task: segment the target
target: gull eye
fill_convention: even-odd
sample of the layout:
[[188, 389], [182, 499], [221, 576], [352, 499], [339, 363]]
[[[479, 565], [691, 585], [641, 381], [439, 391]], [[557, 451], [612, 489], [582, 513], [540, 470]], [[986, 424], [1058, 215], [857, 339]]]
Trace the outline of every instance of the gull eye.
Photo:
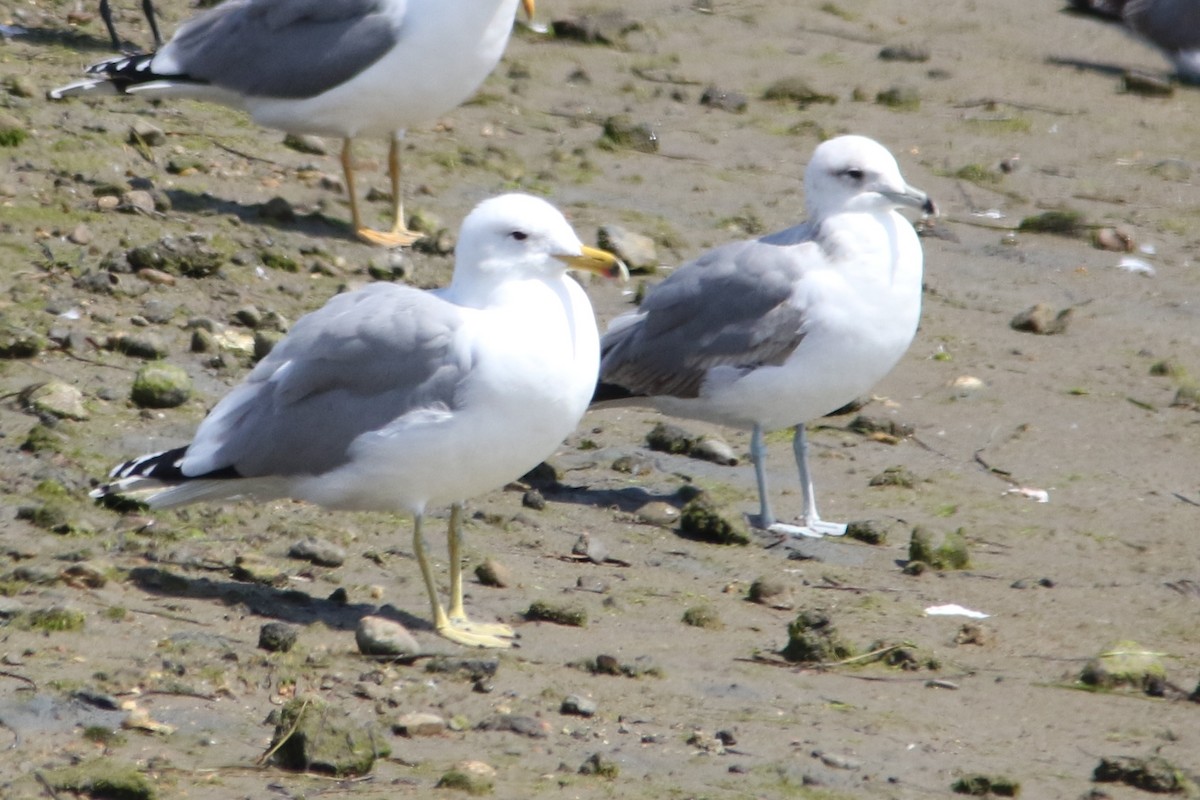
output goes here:
[[523, 231], [519, 230], [514, 230], [509, 234], [513, 239], [518, 241], [522, 241], [526, 240], [529, 236], [529, 234]]
[[857, 182], [863, 180], [865, 174], [862, 169], [852, 167], [844, 170], [842, 174]]

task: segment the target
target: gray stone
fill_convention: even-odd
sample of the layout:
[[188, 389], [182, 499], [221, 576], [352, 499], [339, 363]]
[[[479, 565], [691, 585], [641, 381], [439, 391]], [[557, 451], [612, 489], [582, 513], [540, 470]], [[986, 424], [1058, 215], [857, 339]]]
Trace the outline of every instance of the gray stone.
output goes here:
[[192, 390], [191, 377], [180, 367], [172, 364], [160, 363], [150, 363], [138, 370], [131, 391], [131, 400], [138, 406], [144, 408], [173, 408], [181, 405], [191, 398]]
[[365, 775], [370, 772], [376, 759], [391, 754], [383, 732], [370, 722], [364, 722], [361, 714], [331, 706], [314, 697], [293, 699], [281, 710], [271, 746], [268, 751], [272, 753], [271, 762], [282, 768], [297, 771], [310, 771], [341, 776]]
[[618, 225], [609, 224], [600, 227], [597, 237], [598, 246], [615, 254], [633, 271], [654, 271], [660, 265], [655, 242], [651, 237], [631, 231]]
[[135, 145], [142, 143], [151, 147], [160, 146], [166, 142], [166, 134], [162, 129], [146, 120], [138, 120], [129, 128], [128, 142]]
[[319, 566], [332, 567], [338, 567], [344, 563], [346, 555], [345, 549], [325, 540], [314, 538], [309, 538], [294, 544], [288, 551], [289, 557], [306, 560]]
[[84, 398], [82, 392], [76, 388], [60, 381], [54, 380], [28, 387], [21, 392], [21, 399], [28, 408], [38, 414], [79, 421], [86, 420], [90, 416], [84, 405]]
[[596, 712], [598, 707], [596, 701], [574, 694], [566, 696], [562, 702], [560, 709], [561, 713], [589, 717], [593, 716]]
[[355, 634], [356, 642], [360, 652], [366, 655], [407, 655], [419, 652], [419, 646], [416, 640], [402, 624], [385, 618], [374, 616], [367, 616], [360, 619]]
[[279, 622], [269, 622], [261, 626], [258, 644], [259, 648], [272, 652], [289, 652], [294, 646], [298, 638], [298, 633], [295, 627]]
[[401, 715], [392, 725], [392, 731], [398, 735], [407, 737], [436, 736], [445, 732], [447, 728], [447, 722], [441, 717], [432, 713], [413, 712]]

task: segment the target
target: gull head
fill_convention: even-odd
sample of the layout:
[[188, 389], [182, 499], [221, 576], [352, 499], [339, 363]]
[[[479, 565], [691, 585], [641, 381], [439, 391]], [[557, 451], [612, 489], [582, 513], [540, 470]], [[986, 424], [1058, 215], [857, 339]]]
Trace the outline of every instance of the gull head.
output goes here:
[[584, 245], [561, 213], [553, 205], [537, 197], [514, 193], [491, 198], [479, 204], [464, 220], [455, 253], [455, 273], [452, 284], [457, 289], [466, 289], [468, 284], [480, 286], [495, 285], [506, 280], [554, 277], [569, 269], [581, 269], [612, 277], [628, 277], [625, 265], [611, 253]]
[[804, 174], [805, 196], [809, 218], [815, 221], [836, 213], [857, 212], [871, 213], [887, 211], [902, 207], [918, 209], [926, 214], [935, 215], [937, 211], [933, 201], [922, 191], [906, 183], [892, 154], [878, 142], [864, 136], [846, 135], [825, 141], [816, 148]]

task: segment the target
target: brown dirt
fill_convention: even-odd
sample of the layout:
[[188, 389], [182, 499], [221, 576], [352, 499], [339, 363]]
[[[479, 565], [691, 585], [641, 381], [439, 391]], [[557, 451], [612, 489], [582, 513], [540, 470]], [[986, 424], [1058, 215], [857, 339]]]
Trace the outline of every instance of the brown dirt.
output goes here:
[[[408, 137], [408, 202], [453, 228], [477, 200], [513, 187], [545, 194], [568, 213], [585, 239], [611, 221], [656, 236], [665, 265], [678, 264], [754, 225], [776, 230], [800, 219], [802, 167], [820, 136], [853, 131], [878, 138], [896, 153], [907, 179], [937, 198], [946, 215], [926, 245], [926, 309], [915, 344], [864, 412], [913, 426], [916, 435], [892, 446], [846, 432], [844, 416], [813, 426], [819, 498], [826, 518], [895, 520], [885, 546], [839, 541], [802, 546], [811, 560], [787, 560], [785, 548], [709, 546], [633, 520], [633, 510], [695, 481], [754, 509], [751, 471], [653, 453], [651, 474], [633, 477], [609, 469], [617, 455], [637, 452], [656, 415], [639, 411], [592, 413], [554, 459], [569, 486], [540, 511], [522, 509], [520, 491], [477, 498], [468, 537], [471, 566], [491, 555], [515, 573], [511, 589], [469, 584], [471, 612], [516, 623], [522, 647], [502, 655], [490, 694], [473, 691], [470, 681], [364, 660], [353, 647], [354, 621], [384, 604], [432, 651], [456, 652], [431, 634], [406, 522], [323, 512], [295, 504], [233, 505], [156, 514], [154, 526], [89, 505], [87, 487], [121, 457], [185, 441], [203, 414], [249, 367], [237, 361], [215, 370], [190, 351], [182, 322], [203, 314], [224, 321], [247, 303], [294, 320], [390, 259], [349, 237], [343, 197], [319, 178], [339, 173], [334, 157], [297, 154], [235, 112], [192, 103], [46, 102], [39, 96], [106, 52], [100, 21], [68, 27], [72, 3], [0, 3], [0, 19], [32, 30], [0, 45], [10, 92], [1, 102], [33, 135], [0, 153], [0, 313], [40, 332], [67, 327], [95, 342], [129, 329], [151, 300], [175, 312], [153, 328], [197, 382], [197, 397], [182, 408], [144, 414], [125, 401], [137, 360], [89, 346], [0, 363], [1, 576], [6, 614], [64, 605], [84, 613], [82, 631], [45, 633], [14, 622], [0, 628], [0, 793], [17, 799], [50, 796], [34, 773], [102, 754], [145, 771], [163, 797], [418, 796], [462, 759], [491, 764], [497, 797], [944, 797], [961, 774], [1003, 775], [1021, 782], [1024, 797], [1139, 796], [1138, 789], [1090, 781], [1101, 757], [1161, 755], [1195, 776], [1200, 706], [1183, 698], [1200, 679], [1200, 576], [1194, 535], [1200, 522], [1200, 414], [1171, 402], [1200, 370], [1200, 192], [1200, 91], [1152, 99], [1120, 90], [1120, 69], [1167, 70], [1160, 55], [1104, 24], [1062, 13], [1055, 3], [713, 2], [710, 9], [656, 0], [623, 9], [641, 25], [613, 47], [519, 36], [475, 103]], [[290, 694], [316, 694], [386, 726], [403, 712], [429, 711], [463, 720], [467, 729], [429, 738], [388, 737], [392, 753], [363, 781], [341, 782], [256, 766], [273, 730], [263, 719]], [[879, 665], [821, 670], [769, 665], [798, 609], [824, 608], [854, 647], [905, 642], [941, 667], [908, 672]], [[127, 274], [113, 296], [78, 287], [110, 252], [194, 233], [235, 258], [216, 276], [148, 286]], [[1125, 639], [1165, 656], [1166, 697], [1080, 692], [1075, 680], [1088, 658]], [[1061, 208], [1132, 230], [1157, 275], [1133, 275], [1083, 237], [1008, 232], [1024, 217]], [[15, 394], [53, 377], [82, 389], [92, 418], [61, 424], [61, 453], [19, 450], [36, 421]], [[912, 526], [966, 534], [974, 566], [965, 572], [902, 574]], [[129, 699], [178, 730], [169, 735], [126, 730], [108, 749], [81, 736], [84, 725], [117, 727], [125, 716], [68, 700], [80, 688]], [[173, 210], [152, 217], [97, 212], [92, 188], [143, 178], [172, 198]], [[599, 149], [600, 120], [620, 112], [655, 128], [658, 154]], [[63, 485], [68, 517], [91, 530], [60, 536], [18, 518], [17, 508], [46, 502], [45, 480]], [[1066, 333], [1041, 337], [1009, 329], [1010, 317], [1038, 302], [1074, 310]], [[311, 568], [284, 557], [291, 543], [312, 534], [346, 546], [343, 568]], [[759, 99], [772, 82], [797, 76], [838, 101], [802, 109]], [[260, 553], [288, 575], [275, 589], [234, 580], [227, 566], [244, 553]], [[789, 446], [773, 438], [771, 471], [780, 512], [799, 512]], [[923, 616], [925, 607], [949, 602], [988, 612], [979, 643], [955, 643], [963, 619]], [[535, 599], [583, 605], [586, 628], [520, 621]], [[271, 656], [256, 648], [259, 626], [274, 619], [300, 625], [298, 652]], [[603, 654], [660, 668], [660, 677], [594, 676], [571, 665]], [[500, 711], [543, 719], [545, 738], [470, 729]], [[407, 280], [426, 287], [446, 280], [450, 259], [416, 252], [403, 258]], [[748, 584], [763, 575], [787, 583], [795, 608], [774, 609], [745, 601]], [[579, 532], [601, 539], [626, 566], [566, 560]], [[52, 577], [80, 559], [108, 565], [103, 588], [77, 587]], [[131, 122], [148, 118], [170, 135], [147, 156], [124, 142]], [[742, 115], [701, 106], [708, 85], [749, 97]], [[899, 464], [919, 477], [915, 489], [868, 487], [871, 476]], [[602, 323], [626, 307], [621, 287], [590, 286]], [[619, 3], [547, 0], [542, 13], [555, 20]], [[278, 194], [301, 213], [297, 222], [262, 221], [258, 206]], [[559, 714], [561, 698], [575, 692], [599, 703], [592, 719]], [[916, 90], [920, 108], [900, 111], [874, 101], [895, 86]], [[618, 764], [615, 779], [576, 774], [593, 752]], [[135, 3], [120, 1], [121, 30], [147, 42]], [[267, 249], [296, 258], [300, 273], [257, 267]], [[885, 45], [926, 50], [926, 62], [882, 61]], [[721, 629], [685, 626], [685, 609], [712, 608]], [[168, 31], [190, 12], [173, 0], [160, 3]], [[1013, 486], [1047, 490], [1045, 504], [1006, 491]], [[171, 159], [202, 165], [194, 174], [170, 174]], [[92, 234], [87, 246], [66, 239], [81, 221]], [[710, 743], [717, 730], [734, 734], [723, 753]], [[1156, 377], [1150, 367], [1169, 359], [1180, 369]], [[952, 384], [967, 375], [983, 382], [972, 392]], [[745, 434], [720, 431], [744, 455]], [[384, 187], [382, 173], [365, 171], [364, 184]], [[360, 149], [381, 164], [381, 144]], [[341, 586], [349, 603], [324, 600]]]

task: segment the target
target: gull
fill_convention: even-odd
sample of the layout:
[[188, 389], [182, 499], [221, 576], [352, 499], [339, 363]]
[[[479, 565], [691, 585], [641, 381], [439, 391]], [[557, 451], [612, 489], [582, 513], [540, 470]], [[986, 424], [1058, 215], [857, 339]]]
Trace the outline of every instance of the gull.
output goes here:
[[[387, 247], [406, 246], [421, 237], [406, 228], [401, 187], [401, 143], [406, 127], [430, 122], [468, 99], [497, 64], [509, 39], [518, 0], [228, 0], [185, 22], [165, 45], [152, 54], [116, 57], [87, 67], [90, 78], [49, 91], [51, 100], [89, 93], [189, 98], [220, 103], [247, 111], [257, 124], [291, 133], [334, 136], [344, 139], [341, 158], [354, 230], [366, 242]], [[374, 231], [362, 222], [354, 180], [352, 141], [363, 136], [388, 137], [393, 223], [390, 231]], [[531, 19], [535, 0], [521, 0]]]
[[1128, 31], [1159, 48], [1174, 63], [1179, 80], [1200, 85], [1200, 3], [1195, 0], [1070, 0], [1075, 9], [1109, 19], [1123, 22]]
[[[920, 313], [923, 255], [913, 225], [895, 210], [906, 207], [936, 214], [928, 195], [906, 183], [893, 156], [879, 143], [861, 136], [841, 136], [818, 145], [804, 173], [807, 222], [758, 238], [723, 245], [682, 266], [649, 292], [637, 310], [613, 319], [601, 342], [601, 377], [594, 400], [596, 406], [648, 404], [665, 413], [749, 429], [760, 507], [758, 526], [788, 536], [843, 535], [847, 526], [820, 519], [808, 462], [805, 422], [839, 408], [864, 393], [889, 372], [906, 351], [916, 331]], [[772, 512], [766, 482], [764, 432], [794, 425], [793, 448], [803, 494], [803, 525], [779, 523]]]
[[[111, 38], [114, 50], [122, 50], [121, 43], [116, 30], [109, 0], [100, 0], [99, 12]], [[142, 9], [151, 29], [155, 48], [161, 47], [162, 41], [156, 18], [155, 10], [151, 0], [142, 0]]]
[[[508, 194], [480, 203], [463, 222], [451, 285], [433, 292], [382, 282], [337, 297], [299, 320], [288, 334], [202, 421], [190, 445], [135, 458], [116, 467], [91, 496], [142, 495], [153, 509], [236, 498], [261, 501], [287, 496], [337, 510], [407, 512], [414, 517], [413, 548], [429, 598], [434, 628], [442, 637], [469, 646], [507, 647], [515, 635], [508, 625], [471, 623], [463, 609], [461, 547], [463, 504], [467, 499], [515, 480], [546, 458], [577, 425], [593, 393], [599, 362], [599, 336], [588, 297], [566, 270], [573, 267], [612, 276], [627, 275], [623, 264], [609, 253], [582, 245], [564, 217], [548, 202], [526, 195]], [[428, 507], [449, 504], [449, 612], [442, 607], [421, 531]]]

